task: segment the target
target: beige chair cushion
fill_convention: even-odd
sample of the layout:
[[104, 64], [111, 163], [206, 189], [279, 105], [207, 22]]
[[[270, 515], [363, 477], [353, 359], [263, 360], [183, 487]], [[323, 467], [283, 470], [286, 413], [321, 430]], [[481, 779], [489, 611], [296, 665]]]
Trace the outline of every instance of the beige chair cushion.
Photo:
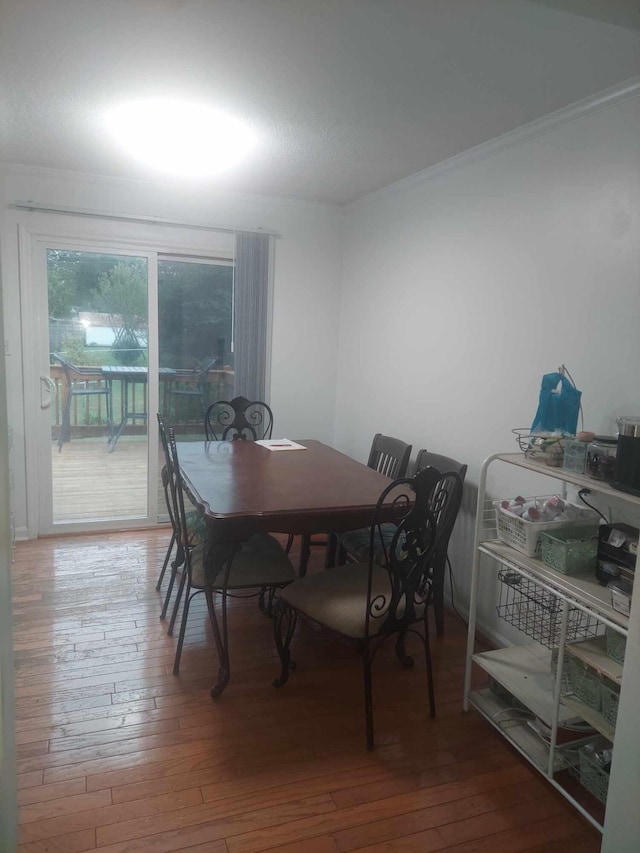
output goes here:
[[[356, 639], [366, 638], [367, 587], [369, 570], [369, 563], [358, 563], [328, 569], [321, 573], [300, 578], [280, 592], [280, 597], [301, 613], [332, 630]], [[384, 624], [391, 587], [388, 572], [382, 567], [374, 566], [372, 577], [372, 602], [378, 597], [382, 609], [378, 612], [372, 607], [377, 617], [370, 617], [368, 637], [377, 635]], [[417, 615], [421, 618], [423, 607]]]
[[[275, 538], [267, 534], [258, 534], [243, 542], [239, 550], [234, 555], [227, 588], [232, 589], [252, 588], [273, 585], [288, 584], [296, 578], [296, 573], [285, 551]], [[201, 544], [191, 551], [191, 566], [192, 586], [205, 587], [205, 579], [209, 580], [209, 558], [205, 569], [206, 544]], [[219, 571], [215, 580], [220, 586], [213, 584], [215, 588], [221, 588], [224, 580], [223, 572]], [[229, 551], [221, 546], [217, 551], [218, 558], [224, 560]]]

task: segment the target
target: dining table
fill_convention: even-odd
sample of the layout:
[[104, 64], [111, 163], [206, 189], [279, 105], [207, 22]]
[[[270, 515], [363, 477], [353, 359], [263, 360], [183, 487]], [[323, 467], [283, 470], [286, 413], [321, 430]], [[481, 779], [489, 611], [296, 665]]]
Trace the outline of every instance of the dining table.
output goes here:
[[[389, 479], [384, 475], [317, 440], [299, 440], [300, 449], [267, 448], [257, 441], [236, 440], [232, 441], [181, 441], [176, 444], [183, 486], [193, 504], [203, 515], [207, 524], [207, 562], [218, 567], [221, 560], [230, 559], [247, 539], [261, 533], [300, 534], [327, 534], [327, 566], [335, 564], [336, 533], [371, 525], [376, 504]], [[212, 697], [219, 698], [231, 678], [226, 613], [226, 596], [223, 595], [222, 628], [217, 641], [220, 666], [216, 682], [211, 690]], [[309, 549], [302, 547], [299, 574], [306, 574]]]
[[[184, 486], [192, 502], [206, 518], [210, 544], [241, 542], [258, 533], [306, 534], [337, 533], [370, 525], [377, 500], [389, 481], [386, 476], [317, 440], [295, 440], [304, 448], [271, 450], [254, 441], [177, 442], [177, 446]], [[329, 540], [327, 564], [334, 558], [335, 538]], [[307, 569], [303, 563], [301, 574]]]

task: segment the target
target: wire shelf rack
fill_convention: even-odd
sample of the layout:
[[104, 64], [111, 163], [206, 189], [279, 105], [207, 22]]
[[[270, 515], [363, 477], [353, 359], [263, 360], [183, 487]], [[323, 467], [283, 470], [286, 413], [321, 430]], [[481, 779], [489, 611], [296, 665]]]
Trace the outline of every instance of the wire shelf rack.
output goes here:
[[[563, 602], [559, 598], [538, 585], [532, 580], [513, 570], [503, 569], [498, 574], [500, 585], [500, 598], [496, 609], [499, 617], [529, 637], [550, 649], [558, 646], [561, 630]], [[598, 636], [603, 633], [603, 627], [596, 617], [578, 608], [569, 606], [566, 638], [568, 642], [587, 639]]]

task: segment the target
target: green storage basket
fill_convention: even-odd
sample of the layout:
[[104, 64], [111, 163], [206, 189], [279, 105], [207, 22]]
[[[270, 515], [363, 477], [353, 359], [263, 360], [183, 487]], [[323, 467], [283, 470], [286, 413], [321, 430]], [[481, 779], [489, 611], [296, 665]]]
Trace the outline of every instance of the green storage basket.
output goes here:
[[579, 759], [580, 781], [583, 786], [602, 803], [606, 804], [609, 781], [609, 774], [605, 770], [592, 760], [588, 751], [581, 749], [579, 751]]
[[599, 711], [601, 710], [602, 692], [602, 680], [579, 659], [572, 655], [569, 662], [569, 687], [576, 697], [593, 709]]
[[549, 567], [565, 575], [571, 575], [595, 570], [596, 566], [597, 542], [598, 527], [593, 525], [586, 526], [571, 527], [551, 532], [543, 532], [540, 537], [541, 545], [541, 560]]
[[608, 656], [619, 664], [624, 664], [624, 660], [626, 647], [626, 637], [608, 626], [605, 628], [606, 644], [606, 651]]
[[610, 686], [609, 682], [603, 682], [601, 686], [601, 712], [606, 721], [611, 725], [615, 727], [617, 718], [619, 699], [619, 690], [612, 685]]

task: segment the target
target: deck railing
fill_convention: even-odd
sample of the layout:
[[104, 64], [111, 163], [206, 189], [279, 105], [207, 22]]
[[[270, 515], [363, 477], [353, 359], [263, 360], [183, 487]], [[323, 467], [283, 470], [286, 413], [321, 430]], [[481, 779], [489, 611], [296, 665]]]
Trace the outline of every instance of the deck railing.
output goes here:
[[[172, 388], [188, 388], [193, 386], [195, 380], [183, 373], [160, 378], [159, 409], [174, 426], [196, 426], [203, 430], [201, 411], [187, 399], [181, 400], [167, 392]], [[70, 414], [71, 436], [77, 438], [104, 435], [108, 427], [106, 400], [103, 395], [90, 396], [73, 396]], [[57, 440], [64, 413], [68, 390], [62, 365], [50, 365], [50, 376], [55, 385], [55, 392], [52, 397], [51, 412], [52, 439]], [[233, 395], [234, 374], [232, 370], [209, 370], [204, 383], [205, 406], [217, 399], [230, 399]], [[128, 381], [128, 411], [148, 415], [147, 381]], [[115, 379], [112, 385], [113, 422], [117, 425], [123, 419], [124, 409], [122, 381]], [[74, 386], [105, 387], [106, 381], [99, 366], [94, 373], [84, 374], [82, 379], [74, 380]], [[131, 418], [126, 427], [127, 434], [142, 434], [146, 432], [147, 417]]]

